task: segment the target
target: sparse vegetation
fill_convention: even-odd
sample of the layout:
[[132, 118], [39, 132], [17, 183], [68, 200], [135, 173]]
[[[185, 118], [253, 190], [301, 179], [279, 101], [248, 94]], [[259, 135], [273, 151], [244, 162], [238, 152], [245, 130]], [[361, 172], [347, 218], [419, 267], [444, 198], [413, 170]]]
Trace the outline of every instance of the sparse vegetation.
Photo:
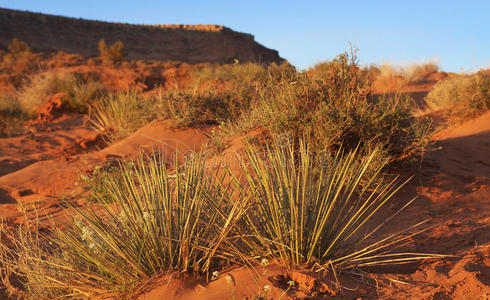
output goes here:
[[178, 126], [186, 127], [201, 124], [218, 124], [220, 129], [214, 137], [222, 140], [239, 132], [246, 131], [258, 126], [266, 126], [273, 135], [287, 134], [297, 140], [306, 136], [315, 151], [329, 150], [334, 151], [342, 145], [347, 149], [353, 149], [360, 141], [362, 153], [367, 154], [378, 145], [384, 149], [378, 153], [394, 158], [407, 156], [425, 150], [429, 128], [426, 123], [413, 117], [411, 98], [398, 94], [374, 99], [370, 96], [372, 75], [360, 68], [355, 53], [343, 53], [334, 60], [320, 64], [310, 70], [298, 72], [288, 64], [264, 66], [250, 63], [220, 66], [216, 65], [199, 65], [189, 70], [189, 81], [185, 84], [175, 84], [150, 95], [143, 95], [135, 85], [127, 92], [107, 92], [104, 84], [96, 80], [82, 79], [69, 72], [45, 72], [34, 75], [25, 80], [18, 97], [22, 110], [31, 115], [39, 103], [55, 92], [65, 92], [70, 103], [66, 106], [74, 111], [85, 113], [91, 110], [94, 123], [101, 130], [110, 129], [114, 135], [113, 140], [122, 138], [157, 117], [166, 117], [175, 120]]
[[125, 58], [127, 54], [124, 48], [124, 43], [123, 45], [122, 41], [118, 41], [111, 45], [110, 46], [106, 45], [105, 40], [101, 39], [98, 46], [99, 52], [99, 56], [102, 61], [106, 63], [110, 63], [114, 64], [121, 63]]
[[426, 100], [431, 109], [443, 109], [447, 117], [451, 120], [458, 121], [474, 117], [487, 111], [490, 109], [490, 70], [486, 70], [481, 70], [474, 74], [469, 75], [465, 74], [451, 74], [448, 78], [444, 79], [437, 83], [427, 96]]
[[[383, 264], [402, 263], [439, 256], [406, 252], [404, 248], [414, 235], [425, 230], [422, 222], [397, 233], [378, 236], [379, 230], [413, 201], [401, 204], [390, 202], [402, 185], [382, 174], [386, 166], [393, 161], [419, 155], [427, 148], [431, 130], [428, 122], [414, 117], [412, 100], [404, 94], [395, 93], [374, 98], [371, 94], [374, 81], [383, 75], [383, 70], [376, 67], [361, 69], [355, 52], [351, 51], [304, 71], [298, 71], [286, 63], [279, 65], [238, 64], [224, 66], [204, 64], [189, 67], [184, 81], [166, 85], [147, 93], [143, 85], [129, 80], [128, 89], [110, 90], [103, 76], [85, 76], [69, 71], [45, 70], [26, 76], [11, 94], [0, 94], [0, 134], [7, 135], [15, 131], [13, 123], [31, 117], [40, 103], [53, 94], [64, 92], [68, 111], [88, 114], [94, 128], [111, 134], [111, 141], [120, 140], [156, 118], [171, 118], [181, 127], [209, 124], [217, 125], [211, 133], [217, 155], [226, 148], [225, 138], [259, 127], [265, 127], [272, 144], [264, 144], [251, 138], [238, 171], [232, 171], [223, 165], [215, 168], [205, 165], [205, 157], [193, 154], [184, 162], [175, 161], [169, 166], [162, 154], [141, 155], [135, 162], [120, 162], [117, 167], [96, 167], [89, 176], [82, 175], [82, 182], [91, 200], [84, 208], [64, 202], [69, 220], [61, 227], [58, 223], [40, 231], [38, 220], [30, 221], [13, 231], [4, 226], [0, 230], [0, 278], [9, 291], [25, 297], [87, 297], [95, 295], [129, 296], [142, 281], [171, 270], [205, 277], [230, 265], [253, 265], [262, 260], [319, 270], [343, 270]], [[438, 84], [428, 97], [431, 103], [442, 106], [454, 105], [475, 113], [488, 110], [488, 72], [482, 71], [474, 75], [452, 76]], [[101, 63], [119, 64], [125, 57], [122, 42], [107, 47], [103, 39], [99, 45], [100, 57], [93, 61], [94, 66]], [[404, 82], [418, 82], [425, 74], [437, 71], [437, 65], [428, 64], [404, 70]], [[395, 212], [378, 222], [375, 216], [389, 207]], [[55, 60], [65, 59], [62, 53]]]
[[32, 50], [32, 48], [25, 42], [16, 38], [14, 38], [8, 47], [8, 51], [13, 54], [17, 54], [27, 52], [31, 52]]
[[398, 66], [391, 64], [393, 63], [386, 62], [380, 65], [374, 64], [364, 68], [364, 71], [373, 83], [375, 81], [375, 88], [380, 92], [384, 93], [388, 92], [391, 93], [399, 91], [408, 85], [420, 83], [427, 79], [427, 76], [439, 71], [439, 65], [435, 62], [429, 62], [423, 63], [412, 63], [405, 66]]
[[[224, 185], [224, 178], [234, 175], [207, 168], [201, 155], [191, 155], [183, 165], [175, 160], [170, 174], [162, 156], [141, 156], [137, 161], [119, 165], [119, 176], [107, 177], [102, 190], [94, 189], [96, 202], [83, 208], [67, 203], [70, 219], [63, 228], [40, 232], [38, 228], [20, 228], [18, 232], [12, 232], [4, 228], [0, 231], [1, 238], [14, 246], [0, 245], [0, 262], [3, 266], [1, 277], [5, 286], [13, 291], [16, 287], [10, 283], [16, 278], [21, 278], [27, 294], [48, 297], [71, 297], [107, 294], [130, 294], [137, 286], [139, 281], [170, 270], [200, 274], [205, 274], [227, 264], [256, 264], [257, 257], [299, 266], [316, 262], [315, 269], [326, 269], [333, 265], [338, 270], [357, 267], [437, 257], [429, 254], [397, 253], [396, 249], [421, 230], [405, 234], [422, 223], [397, 234], [374, 240], [374, 235], [391, 217], [379, 223], [370, 223], [370, 219], [386, 205], [400, 186], [393, 182], [384, 189], [375, 184], [362, 187], [359, 184], [374, 156], [362, 161], [354, 152], [345, 155], [339, 152], [325, 164], [315, 161], [304, 142], [300, 144], [298, 153], [294, 145], [283, 146], [276, 141], [262, 156], [260, 148], [248, 148], [246, 160], [242, 161], [247, 184], [243, 184], [233, 176], [230, 184]], [[400, 206], [393, 217], [411, 202]], [[379, 172], [368, 180], [373, 183]]]
[[102, 98], [97, 102], [93, 104], [94, 112], [93, 110], [92, 122], [97, 129], [101, 131], [107, 131], [112, 132], [112, 139], [117, 140], [125, 137], [158, 116], [158, 106], [153, 99], [136, 91], [130, 91], [110, 94], [106, 97]]
[[21, 131], [23, 122], [27, 117], [21, 109], [17, 99], [13, 93], [5, 92], [0, 93], [0, 136], [10, 136], [15, 134]]
[[412, 103], [410, 98], [401, 94], [389, 95], [373, 99], [369, 96], [371, 84], [367, 75], [359, 66], [355, 54], [344, 53], [332, 61], [320, 64], [306, 72], [277, 77], [270, 77], [268, 82], [257, 92], [257, 96], [251, 106], [251, 111], [243, 114], [239, 122], [230, 122], [230, 131], [245, 130], [259, 126], [266, 126], [275, 135], [287, 133], [297, 141], [301, 138], [307, 138], [312, 151], [320, 151], [324, 150], [335, 151], [341, 147], [352, 151], [361, 142], [361, 153], [368, 154], [376, 147], [380, 147], [384, 150], [379, 152], [394, 158], [416, 153], [424, 150], [427, 144], [430, 128], [425, 121], [416, 119], [412, 114]]
[[78, 77], [74, 74], [69, 72], [62, 72], [48, 71], [46, 72], [33, 75], [26, 79], [17, 96], [22, 110], [26, 113], [32, 115], [38, 106], [49, 97], [57, 93], [61, 92], [66, 94], [66, 98], [68, 102], [66, 106], [68, 110], [76, 112], [84, 113], [88, 112], [88, 107], [92, 105], [97, 99], [106, 93], [105, 88], [101, 83], [91, 80], [85, 81]]
[[187, 87], [168, 90], [160, 94], [159, 100], [165, 108], [165, 115], [177, 120], [180, 126], [191, 126], [201, 123], [210, 123], [219, 124], [223, 134], [228, 136], [260, 126], [266, 126], [273, 135], [288, 134], [296, 140], [307, 137], [311, 146], [316, 152], [326, 149], [333, 151], [340, 148], [353, 149], [361, 142], [362, 152], [366, 154], [379, 145], [389, 157], [405, 157], [425, 150], [430, 130], [428, 123], [413, 116], [413, 102], [408, 96], [397, 94], [372, 99], [370, 95], [372, 83], [368, 74], [360, 68], [355, 53], [344, 53], [331, 61], [320, 64], [308, 71], [298, 72], [286, 64], [267, 67], [248, 64], [223, 66], [206, 66], [195, 71], [192, 75], [193, 80]]

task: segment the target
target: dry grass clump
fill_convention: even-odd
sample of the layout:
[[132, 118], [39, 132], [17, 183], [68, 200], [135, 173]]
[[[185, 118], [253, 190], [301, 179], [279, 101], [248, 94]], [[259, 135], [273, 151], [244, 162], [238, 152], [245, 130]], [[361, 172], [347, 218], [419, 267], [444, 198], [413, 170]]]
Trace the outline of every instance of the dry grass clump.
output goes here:
[[466, 74], [452, 74], [448, 77], [438, 82], [426, 97], [426, 101], [431, 109], [443, 109], [448, 119], [457, 121], [471, 118], [483, 113], [490, 109], [490, 70], [486, 69], [470, 75]]
[[136, 90], [126, 92], [112, 93], [105, 97], [101, 98], [93, 104], [93, 111], [91, 115], [91, 119], [93, 124], [98, 130], [103, 131], [112, 132], [112, 141], [119, 140], [127, 136], [148, 123], [159, 115], [159, 107], [157, 102], [152, 98]]
[[118, 41], [113, 44], [109, 46], [107, 46], [104, 39], [100, 39], [98, 47], [99, 51], [100, 52], [99, 57], [104, 63], [114, 64], [121, 63], [127, 55], [127, 54], [124, 48], [124, 43], [123, 45], [122, 41]]
[[414, 64], [410, 64], [405, 68], [404, 72], [406, 80], [411, 83], [415, 83], [419, 82], [424, 79], [426, 75], [440, 71], [439, 70], [439, 66], [437, 63], [433, 62], [426, 62], [428, 63], [423, 63], [419, 64], [415, 63]]
[[76, 84], [76, 79], [73, 74], [65, 72], [61, 73], [55, 72], [48, 72], [40, 74], [31, 77], [25, 82], [19, 92], [18, 97], [21, 109], [29, 114], [34, 114], [38, 106], [49, 97], [59, 92], [64, 92], [68, 94]]
[[17, 54], [25, 52], [32, 52], [32, 48], [25, 42], [16, 38], [14, 38], [10, 44], [8, 46], [8, 51], [13, 54]]
[[405, 66], [397, 66], [387, 62], [380, 65], [370, 65], [369, 67], [365, 67], [364, 70], [369, 78], [374, 82], [375, 88], [380, 92], [391, 92], [398, 91], [406, 86], [410, 84], [416, 84], [424, 81], [429, 75], [439, 71], [439, 64], [435, 62], [415, 63], [408, 64]]
[[3, 82], [8, 81], [12, 81], [16, 84], [26, 78], [26, 75], [31, 74], [39, 69], [39, 64], [40, 55], [36, 53], [28, 52], [15, 53], [17, 54], [8, 53], [1, 56], [0, 66], [1, 78]]
[[21, 110], [20, 105], [16, 97], [14, 92], [4, 91], [0, 93], [0, 137], [5, 136], [10, 136], [15, 134], [21, 132], [22, 126], [23, 121], [27, 119], [26, 114]]
[[33, 115], [40, 104], [52, 95], [62, 92], [66, 94], [68, 100], [67, 109], [76, 112], [84, 113], [88, 112], [89, 108], [97, 98], [103, 96], [106, 92], [105, 88], [102, 83], [91, 80], [84, 80], [72, 73], [67, 71], [56, 71], [52, 70], [30, 76], [25, 80], [23, 85], [20, 89], [17, 96], [21, 109], [27, 114]]
[[140, 280], [170, 271], [187, 272], [201, 274], [220, 268], [220, 262], [238, 262], [229, 235], [243, 212], [243, 203], [230, 201], [232, 194], [222, 184], [222, 178], [215, 173], [205, 169], [201, 155], [188, 157], [188, 161], [182, 164], [175, 160], [173, 173], [169, 172], [161, 156], [156, 154], [148, 159], [142, 157], [133, 164], [120, 165], [122, 182], [117, 184], [108, 182], [105, 193], [98, 198], [99, 204], [84, 208], [69, 205], [71, 219], [63, 228], [55, 229], [48, 233], [40, 232], [38, 228], [19, 228], [18, 232], [12, 232], [4, 228], [0, 230], [0, 237], [14, 246], [0, 245], [1, 278], [10, 291], [16, 291], [10, 280], [17, 278], [21, 280], [25, 292], [31, 297], [54, 297], [77, 298], [100, 294], [127, 295], [132, 292]]
[[105, 96], [107, 92], [106, 86], [99, 81], [91, 79], [83, 79], [82, 77], [67, 71], [62, 71], [48, 70], [48, 71], [26, 75], [24, 79], [20, 81], [19, 87], [8, 87], [0, 90], [0, 135], [5, 136], [9, 136], [21, 132], [25, 121], [36, 117], [38, 108], [42, 103], [48, 100], [52, 96], [61, 92], [65, 94], [62, 106], [67, 112], [84, 113], [88, 113], [91, 108], [97, 99]]
[[190, 83], [184, 87], [177, 87], [162, 91], [159, 95], [159, 101], [164, 104], [166, 115], [176, 120], [179, 126], [187, 127], [202, 123], [215, 124], [219, 124], [236, 119], [243, 113], [249, 110], [251, 103], [256, 96], [256, 87], [266, 80], [267, 76], [266, 67], [258, 64], [246, 63], [247, 64], [224, 65], [203, 65], [190, 72]]

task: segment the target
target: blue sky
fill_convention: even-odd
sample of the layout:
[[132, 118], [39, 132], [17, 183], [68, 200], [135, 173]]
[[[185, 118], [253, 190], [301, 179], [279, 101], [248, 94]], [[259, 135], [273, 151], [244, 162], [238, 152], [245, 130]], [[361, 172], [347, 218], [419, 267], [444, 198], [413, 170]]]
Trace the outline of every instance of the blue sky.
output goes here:
[[0, 7], [91, 19], [142, 24], [220, 24], [241, 32], [251, 33], [259, 43], [279, 51], [280, 55], [297, 67], [304, 68], [317, 62], [333, 58], [337, 54], [347, 49], [350, 42], [359, 49], [358, 55], [362, 64], [379, 63], [383, 61], [390, 61], [397, 64], [434, 60], [439, 61], [443, 70], [447, 71], [476, 70], [483, 67], [490, 68], [490, 1], [451, 1], [408, 1], [378, 1], [374, 0], [354, 1], [274, 1], [270, 0], [228, 1], [222, 0], [162, 1], [144, 0], [140, 1], [86, 0], [79, 1], [31, 0], [0, 0]]

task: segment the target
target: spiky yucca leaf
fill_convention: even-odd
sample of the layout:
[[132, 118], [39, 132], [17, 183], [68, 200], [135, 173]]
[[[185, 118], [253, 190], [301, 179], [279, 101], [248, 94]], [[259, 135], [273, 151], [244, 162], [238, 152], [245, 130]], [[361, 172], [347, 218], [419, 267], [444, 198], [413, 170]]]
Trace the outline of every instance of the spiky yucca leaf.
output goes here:
[[[373, 225], [373, 218], [393, 197], [403, 184], [397, 184], [395, 180], [386, 185], [377, 179], [383, 166], [380, 166], [372, 176], [368, 177], [366, 172], [375, 156], [375, 151], [366, 159], [360, 160], [356, 150], [345, 154], [340, 150], [331, 158], [323, 161], [313, 156], [304, 142], [300, 142], [298, 148], [292, 144], [285, 146], [276, 141], [262, 152], [251, 146], [247, 150], [242, 169], [247, 180], [252, 200], [252, 206], [246, 214], [246, 224], [252, 231], [249, 245], [255, 253], [277, 258], [286, 263], [294, 265], [315, 263], [322, 265], [333, 263], [344, 268], [385, 262], [394, 258], [401, 259], [400, 253], [390, 257], [391, 251], [404, 244], [412, 234], [405, 235], [405, 231], [388, 237], [379, 241], [373, 240], [374, 235], [387, 221]], [[432, 256], [424, 254], [407, 254], [402, 257], [407, 261], [420, 257]], [[401, 209], [392, 215], [389, 219], [399, 213]]]
[[[121, 163], [120, 169], [122, 181], [107, 183], [105, 193], [99, 197], [100, 203], [93, 203], [88, 207], [80, 207], [67, 203], [73, 216], [66, 226], [56, 228], [53, 234], [38, 238], [33, 237], [27, 242], [18, 241], [16, 248], [1, 247], [6, 253], [0, 260], [12, 266], [23, 261], [27, 269], [17, 269], [17, 273], [27, 280], [25, 286], [37, 292], [50, 290], [50, 295], [79, 296], [119, 292], [130, 293], [140, 280], [170, 271], [205, 273], [211, 268], [218, 268], [217, 261], [235, 261], [234, 248], [227, 236], [243, 213], [243, 204], [230, 201], [231, 191], [221, 184], [223, 175], [217, 175], [216, 171], [205, 168], [202, 156], [197, 154], [189, 157], [185, 163], [179, 163], [176, 157], [171, 174], [160, 155], [156, 154], [150, 157], [141, 157], [134, 163]], [[16, 241], [15, 235], [10, 235], [11, 240]], [[22, 253], [31, 248], [27, 256]]]

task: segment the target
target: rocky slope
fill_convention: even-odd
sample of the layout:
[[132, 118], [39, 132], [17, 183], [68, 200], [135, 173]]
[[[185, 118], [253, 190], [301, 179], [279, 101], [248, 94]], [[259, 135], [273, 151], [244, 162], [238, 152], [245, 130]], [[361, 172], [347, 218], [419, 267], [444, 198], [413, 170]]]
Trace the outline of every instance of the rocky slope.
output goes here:
[[136, 60], [143, 59], [169, 60], [193, 63], [205, 62], [218, 63], [229, 63], [237, 59], [241, 62], [260, 62], [267, 63], [283, 61], [276, 50], [271, 50], [257, 43], [252, 35], [236, 32], [223, 26], [213, 25], [135, 25], [94, 21], [5, 9], [0, 9], [0, 49], [5, 49], [14, 37], [25, 41], [33, 47], [35, 51], [54, 52], [60, 50], [71, 53], [78, 53], [89, 58], [98, 55], [98, 43], [100, 39], [105, 39], [108, 44], [120, 40], [124, 43], [129, 59]]

